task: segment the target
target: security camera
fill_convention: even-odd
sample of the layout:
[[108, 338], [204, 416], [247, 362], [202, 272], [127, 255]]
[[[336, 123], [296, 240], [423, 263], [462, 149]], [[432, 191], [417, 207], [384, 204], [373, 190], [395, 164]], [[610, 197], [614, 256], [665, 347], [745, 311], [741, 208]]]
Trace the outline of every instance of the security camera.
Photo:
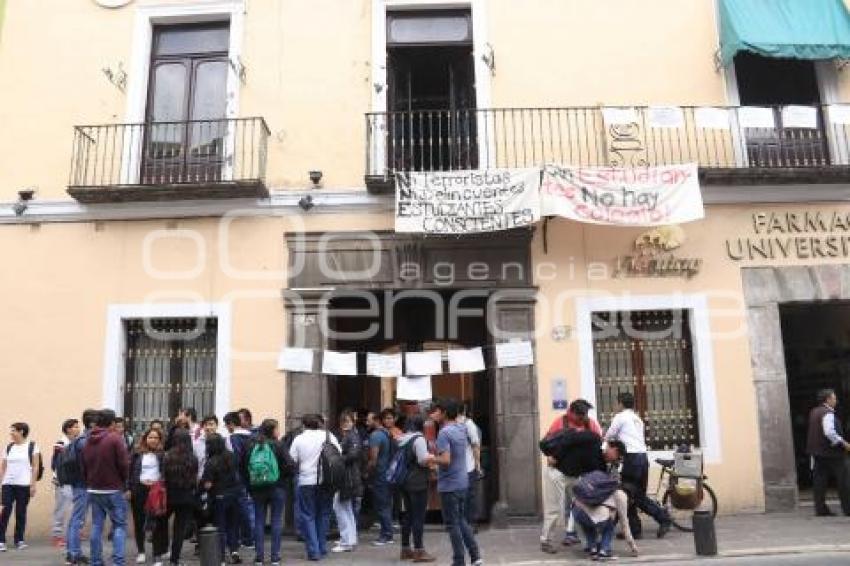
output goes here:
[[306, 212], [307, 212], [315, 206], [312, 196], [307, 195], [302, 197], [298, 202], [299, 207]]

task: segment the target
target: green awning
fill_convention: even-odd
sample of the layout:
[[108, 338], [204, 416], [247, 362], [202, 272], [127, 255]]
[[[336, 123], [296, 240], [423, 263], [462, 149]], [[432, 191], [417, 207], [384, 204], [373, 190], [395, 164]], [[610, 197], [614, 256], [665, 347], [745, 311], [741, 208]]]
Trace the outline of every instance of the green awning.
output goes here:
[[850, 58], [850, 14], [842, 0], [720, 0], [721, 38], [720, 56], [723, 65], [727, 65], [739, 51], [747, 51], [768, 57], [818, 60], [840, 58]]

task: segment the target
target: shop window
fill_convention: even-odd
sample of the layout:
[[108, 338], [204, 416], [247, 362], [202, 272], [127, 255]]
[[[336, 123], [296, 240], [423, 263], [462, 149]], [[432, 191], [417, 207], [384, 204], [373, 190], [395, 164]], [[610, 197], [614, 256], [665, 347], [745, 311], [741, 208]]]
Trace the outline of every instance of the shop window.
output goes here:
[[646, 424], [646, 439], [649, 450], [673, 450], [682, 445], [697, 447], [700, 442], [692, 346], [688, 310], [653, 310], [649, 311], [599, 312], [593, 314], [594, 367], [598, 418], [606, 428], [617, 411], [617, 397], [622, 392], [633, 392], [636, 400], [636, 409]]
[[135, 319], [125, 321], [126, 345], [125, 370], [124, 410], [130, 430], [135, 433], [143, 432], [153, 419], [168, 420], [182, 407], [194, 407], [199, 416], [214, 413], [215, 406], [217, 319], [172, 318], [166, 319]]

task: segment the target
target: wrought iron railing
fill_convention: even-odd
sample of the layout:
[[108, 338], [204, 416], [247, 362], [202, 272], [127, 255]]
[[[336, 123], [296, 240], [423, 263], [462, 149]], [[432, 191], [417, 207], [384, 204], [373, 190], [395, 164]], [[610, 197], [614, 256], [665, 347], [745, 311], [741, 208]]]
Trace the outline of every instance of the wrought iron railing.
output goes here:
[[704, 168], [803, 168], [850, 165], [850, 122], [849, 107], [818, 106], [814, 107], [634, 107], [610, 109], [595, 107], [473, 109], [367, 113], [366, 118], [367, 142], [367, 177], [389, 177], [397, 171], [427, 171], [538, 166], [548, 162], [589, 166], [630, 166], [663, 165], [695, 162]]
[[101, 187], [145, 185], [210, 184], [232, 182], [263, 182], [265, 175], [269, 130], [263, 118], [248, 118], [79, 126], [75, 126], [69, 187]]

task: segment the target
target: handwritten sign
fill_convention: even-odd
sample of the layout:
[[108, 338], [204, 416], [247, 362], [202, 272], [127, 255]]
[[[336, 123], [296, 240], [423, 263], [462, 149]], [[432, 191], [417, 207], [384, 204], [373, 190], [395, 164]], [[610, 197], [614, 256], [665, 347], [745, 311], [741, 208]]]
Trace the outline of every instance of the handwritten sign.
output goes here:
[[540, 169], [504, 169], [401, 173], [397, 174], [395, 228], [396, 232], [408, 232], [442, 234], [460, 234], [498, 231], [531, 225], [540, 219], [539, 190], [540, 182]]
[[671, 106], [654, 106], [648, 108], [648, 120], [650, 128], [663, 129], [680, 129], [684, 127], [685, 123], [684, 114], [681, 107]]
[[711, 129], [730, 130], [730, 123], [729, 112], [726, 108], [708, 107], [700, 107], [695, 109], [694, 113], [695, 123], [697, 128], [706, 129]]
[[746, 106], [738, 108], [738, 116], [740, 127], [747, 128], [774, 129], [775, 125], [774, 113], [772, 108], [764, 107], [747, 107]]
[[406, 373], [414, 375], [425, 375], [442, 374], [442, 351], [429, 351], [425, 352], [410, 352], [405, 354]]
[[629, 169], [598, 167], [583, 168], [546, 165], [541, 190], [541, 211], [544, 216], [560, 216], [587, 223], [630, 226], [656, 226], [681, 223], [704, 218], [704, 211], [700, 191], [696, 164]]
[[449, 373], [465, 373], [482, 371], [486, 368], [481, 347], [477, 347], [469, 349], [448, 350]]
[[404, 376], [400, 376], [397, 383], [396, 396], [398, 400], [420, 401], [429, 400], [432, 398], [431, 376], [414, 376], [408, 377]]
[[496, 356], [497, 366], [501, 368], [510, 367], [528, 366], [534, 364], [532, 347], [530, 341], [518, 341], [516, 342], [508, 342], [496, 344]]
[[817, 108], [809, 106], [790, 105], [782, 108], [781, 115], [783, 128], [817, 129], [818, 125]]
[[402, 354], [386, 354], [368, 353], [367, 358], [367, 374], [378, 377], [396, 377], [402, 374]]
[[279, 355], [277, 367], [278, 370], [298, 372], [313, 372], [314, 354], [313, 350], [305, 348], [297, 348], [289, 347], [283, 349]]
[[322, 367], [322, 373], [330, 375], [340, 375], [357, 376], [357, 361], [355, 352], [346, 352], [324, 351]]

